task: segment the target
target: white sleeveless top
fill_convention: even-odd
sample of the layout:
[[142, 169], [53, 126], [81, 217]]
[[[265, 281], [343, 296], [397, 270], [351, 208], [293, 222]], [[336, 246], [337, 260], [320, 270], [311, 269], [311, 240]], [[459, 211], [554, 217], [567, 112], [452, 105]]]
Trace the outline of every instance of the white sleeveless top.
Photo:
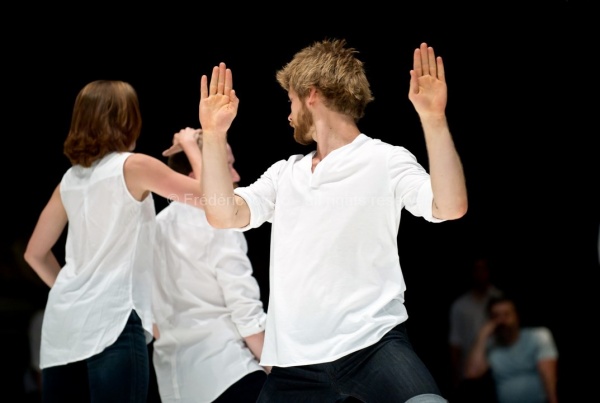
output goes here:
[[138, 201], [129, 193], [124, 179], [123, 168], [125, 161], [131, 153], [111, 153], [88, 168], [73, 166], [63, 176], [60, 186], [61, 198], [68, 217], [68, 229], [66, 241], [65, 263], [49, 293], [43, 321], [40, 357], [40, 367], [44, 368], [82, 360], [97, 354], [116, 341], [125, 326], [133, 308], [142, 320], [148, 344], [152, 339], [151, 289], [151, 277], [153, 261], [152, 253], [155, 225], [155, 209], [152, 193], [143, 201]]

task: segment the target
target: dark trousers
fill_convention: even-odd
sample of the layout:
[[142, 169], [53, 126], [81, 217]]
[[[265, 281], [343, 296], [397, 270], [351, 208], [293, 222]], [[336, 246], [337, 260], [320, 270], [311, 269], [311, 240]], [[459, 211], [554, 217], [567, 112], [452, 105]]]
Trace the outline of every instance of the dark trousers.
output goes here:
[[256, 403], [258, 397], [261, 391], [261, 389], [267, 377], [266, 373], [262, 371], [254, 371], [241, 379], [231, 386], [212, 403]]
[[273, 367], [258, 399], [259, 403], [321, 403], [349, 401], [358, 401], [371, 403], [432, 402], [447, 402], [440, 396], [440, 391], [432, 375], [414, 351], [407, 334], [405, 324], [400, 324], [385, 335], [378, 343], [328, 363], [290, 367]]
[[83, 402], [102, 403], [109, 402], [146, 403], [148, 394], [149, 376], [149, 360], [144, 331], [139, 317], [136, 312], [132, 311], [124, 330], [115, 342], [100, 353], [83, 361], [64, 365], [46, 368], [42, 369], [42, 401], [46, 403]]

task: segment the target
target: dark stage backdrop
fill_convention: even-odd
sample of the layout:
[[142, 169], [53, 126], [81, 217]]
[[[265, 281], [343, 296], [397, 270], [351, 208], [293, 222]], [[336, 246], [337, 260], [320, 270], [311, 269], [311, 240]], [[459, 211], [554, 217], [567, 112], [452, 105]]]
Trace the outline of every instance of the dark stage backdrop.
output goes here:
[[[87, 82], [98, 79], [128, 80], [139, 93], [144, 125], [136, 151], [160, 157], [175, 132], [186, 126], [198, 127], [199, 78], [222, 60], [232, 69], [240, 106], [229, 135], [242, 185], [248, 185], [277, 160], [314, 149], [296, 144], [287, 121], [289, 106], [286, 93], [278, 86], [274, 74], [301, 48], [323, 38], [344, 38], [359, 51], [359, 57], [364, 61], [375, 99], [358, 125], [365, 134], [410, 149], [427, 168], [427, 155], [418, 117], [407, 97], [413, 50], [424, 40], [444, 59], [449, 92], [447, 114], [453, 137], [464, 164], [470, 200], [469, 212], [462, 220], [435, 225], [404, 213], [398, 238], [402, 266], [407, 284], [406, 299], [409, 331], [416, 349], [445, 388], [447, 384], [447, 319], [450, 302], [467, 287], [468, 260], [472, 253], [484, 251], [491, 257], [497, 284], [522, 296], [531, 321], [552, 328], [561, 352], [561, 370], [572, 363], [563, 306], [575, 293], [566, 282], [572, 270], [597, 269], [598, 214], [583, 223], [585, 238], [583, 252], [573, 253], [573, 224], [563, 209], [565, 183], [557, 180], [574, 139], [564, 128], [570, 118], [568, 89], [573, 73], [568, 2], [555, 2], [535, 11], [493, 6], [486, 10], [426, 6], [403, 9], [367, 7], [338, 12], [309, 9], [271, 15], [267, 7], [248, 8], [232, 19], [221, 10], [115, 10], [79, 11], [71, 18], [49, 18], [43, 10], [17, 18], [24, 32], [9, 32], [4, 51], [4, 126], [5, 151], [2, 159], [4, 190], [2, 285], [3, 344], [15, 357], [4, 364], [3, 379], [18, 383], [28, 356], [25, 328], [31, 311], [43, 306], [48, 291], [21, 259], [23, 248], [47, 199], [69, 165], [61, 147], [68, 130], [75, 95]], [[246, 232], [250, 254], [266, 307], [269, 294], [268, 271], [270, 225]], [[561, 388], [570, 387], [569, 371], [561, 371]], [[155, 195], [157, 210], [164, 208], [166, 201]], [[62, 245], [57, 246], [56, 255], [63, 256]], [[306, 236], [319, 236], [319, 227]]]

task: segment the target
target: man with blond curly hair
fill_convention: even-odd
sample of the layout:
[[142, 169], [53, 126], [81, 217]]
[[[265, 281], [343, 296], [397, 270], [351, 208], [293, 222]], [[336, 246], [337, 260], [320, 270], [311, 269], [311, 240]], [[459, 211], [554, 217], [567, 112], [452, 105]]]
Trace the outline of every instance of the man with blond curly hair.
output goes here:
[[[411, 72], [409, 96], [421, 120], [429, 158], [429, 174], [408, 150], [368, 136], [356, 125], [373, 98], [362, 62], [344, 40], [323, 40], [302, 49], [276, 75], [278, 82], [288, 93], [291, 109], [288, 119], [298, 143], [317, 146], [314, 151], [275, 162], [258, 180], [248, 186], [235, 188], [227, 178], [227, 131], [237, 112], [239, 101], [233, 89], [232, 73], [223, 62], [213, 68], [210, 84], [207, 76], [202, 76], [199, 115], [204, 135], [202, 183], [207, 220], [215, 227], [244, 231], [272, 222], [269, 303], [261, 364], [272, 367], [258, 402], [336, 402], [351, 398], [366, 402], [445, 402], [434, 378], [412, 348], [406, 330], [407, 313], [404, 301], [405, 283], [399, 261], [397, 239], [402, 209], [433, 223], [461, 218], [467, 212], [467, 195], [464, 174], [445, 116], [447, 90], [442, 59], [424, 42], [414, 52], [414, 66]], [[233, 200], [229, 203], [210, 203], [217, 199]]]

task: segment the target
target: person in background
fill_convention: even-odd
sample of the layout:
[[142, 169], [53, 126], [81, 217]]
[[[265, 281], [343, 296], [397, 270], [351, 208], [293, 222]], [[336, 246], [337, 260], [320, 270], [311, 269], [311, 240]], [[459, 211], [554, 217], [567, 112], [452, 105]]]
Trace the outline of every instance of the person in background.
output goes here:
[[491, 270], [489, 259], [485, 256], [476, 256], [471, 263], [469, 273], [469, 289], [454, 300], [450, 306], [449, 321], [449, 344], [451, 369], [453, 401], [458, 402], [481, 402], [482, 397], [490, 395], [492, 384], [487, 376], [472, 380], [466, 380], [464, 374], [466, 358], [481, 327], [487, 320], [486, 306], [491, 297], [500, 296], [501, 290], [492, 283]]
[[[199, 117], [203, 133], [202, 185], [208, 222], [218, 228], [233, 228], [241, 232], [271, 222], [270, 295], [261, 365], [273, 366], [257, 402], [332, 402], [351, 397], [368, 402], [445, 402], [435, 380], [410, 343], [406, 323], [408, 315], [404, 302], [406, 288], [398, 254], [398, 232], [403, 209], [431, 223], [460, 219], [467, 211], [467, 195], [464, 174], [445, 116], [447, 91], [443, 61], [425, 42], [414, 51], [408, 96], [420, 118], [429, 157], [429, 174], [407, 149], [383, 142], [362, 132], [357, 123], [373, 98], [363, 64], [356, 56], [357, 51], [340, 38], [316, 42], [298, 52], [288, 64], [276, 73], [276, 78], [289, 97], [291, 111], [288, 118], [297, 142], [306, 145], [316, 144], [316, 150], [276, 162], [250, 186], [233, 188], [228, 171], [227, 132], [236, 115], [239, 101], [233, 88], [232, 73], [223, 62], [213, 68], [210, 84], [206, 75], [202, 76]], [[177, 151], [176, 141], [165, 154]], [[259, 141], [269, 141], [262, 133]]]
[[546, 327], [522, 327], [516, 303], [511, 297], [504, 295], [491, 298], [487, 307], [488, 321], [481, 327], [476, 340], [468, 356], [465, 375], [469, 379], [476, 379], [490, 370], [494, 383], [498, 403], [558, 403], [557, 385], [558, 351], [551, 331]]
[[[156, 328], [152, 359], [162, 403], [255, 403], [269, 370], [259, 365], [263, 346], [266, 316], [260, 297], [260, 290], [247, 254], [247, 244], [244, 234], [238, 231], [214, 229], [207, 221], [202, 211], [175, 199], [157, 215], [153, 304], [153, 309]], [[197, 178], [184, 152], [168, 156], [168, 165], [177, 172]], [[234, 167], [234, 156], [228, 143], [227, 152], [230, 179], [236, 186], [241, 178]], [[198, 128], [200, 150], [202, 142], [201, 132]]]
[[[153, 248], [155, 216], [153, 192], [163, 197], [184, 198], [201, 209], [198, 180], [174, 171], [157, 158], [134, 152], [137, 140], [141, 132], [142, 122], [137, 93], [129, 83], [115, 80], [96, 80], [82, 87], [75, 100], [70, 128], [64, 144], [64, 153], [73, 164], [65, 173], [41, 213], [24, 252], [25, 261], [50, 288], [43, 317], [40, 352], [40, 367], [42, 371], [42, 398], [44, 402], [92, 401], [97, 402], [146, 402], [149, 382], [149, 360], [147, 344], [152, 340], [152, 317], [151, 306], [152, 254], [147, 252]], [[195, 170], [201, 169], [200, 151], [197, 146], [197, 134], [191, 127], [174, 134], [176, 139], [190, 159]], [[81, 364], [87, 368], [88, 396], [72, 396], [80, 385], [74, 385], [72, 375]], [[64, 264], [60, 264], [52, 249], [68, 225]]]

